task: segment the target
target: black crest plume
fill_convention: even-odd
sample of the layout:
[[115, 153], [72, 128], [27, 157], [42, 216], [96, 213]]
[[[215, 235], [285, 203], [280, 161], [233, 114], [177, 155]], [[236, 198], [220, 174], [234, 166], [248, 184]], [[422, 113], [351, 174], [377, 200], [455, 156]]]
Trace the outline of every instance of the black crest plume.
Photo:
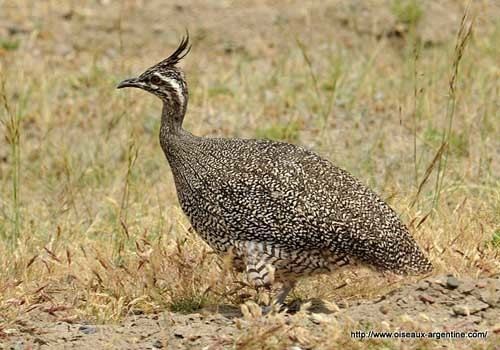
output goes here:
[[160, 61], [160, 65], [172, 66], [176, 65], [179, 61], [187, 55], [191, 49], [191, 45], [189, 45], [189, 34], [186, 30], [186, 35], [182, 38], [181, 42], [176, 50], [167, 58], [161, 62]]

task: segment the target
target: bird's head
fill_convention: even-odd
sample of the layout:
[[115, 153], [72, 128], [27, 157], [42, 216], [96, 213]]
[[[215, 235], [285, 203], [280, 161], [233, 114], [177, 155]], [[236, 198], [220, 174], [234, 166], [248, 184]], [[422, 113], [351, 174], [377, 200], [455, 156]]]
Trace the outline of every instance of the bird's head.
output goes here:
[[187, 34], [182, 40], [177, 49], [167, 58], [151, 67], [136, 78], [127, 79], [118, 84], [117, 88], [133, 87], [142, 89], [151, 93], [157, 96], [165, 103], [175, 110], [184, 112], [187, 104], [188, 94], [187, 85], [185, 80], [184, 73], [175, 65], [188, 54], [191, 48], [189, 44], [189, 35]]

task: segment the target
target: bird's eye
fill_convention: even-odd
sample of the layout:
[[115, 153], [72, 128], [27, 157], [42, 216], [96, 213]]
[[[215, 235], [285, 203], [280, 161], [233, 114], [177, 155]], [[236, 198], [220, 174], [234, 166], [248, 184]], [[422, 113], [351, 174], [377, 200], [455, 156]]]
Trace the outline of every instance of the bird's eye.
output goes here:
[[158, 76], [154, 75], [150, 78], [150, 82], [155, 85], [159, 85], [161, 83], [161, 79]]

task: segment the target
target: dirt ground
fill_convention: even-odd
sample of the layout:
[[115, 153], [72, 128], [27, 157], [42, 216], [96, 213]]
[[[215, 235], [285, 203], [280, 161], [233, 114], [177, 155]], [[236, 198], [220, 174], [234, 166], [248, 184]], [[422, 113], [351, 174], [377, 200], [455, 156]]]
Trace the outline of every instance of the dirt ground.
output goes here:
[[[6, 330], [11, 336], [1, 349], [104, 349], [108, 348], [123, 349], [220, 349], [237, 347], [244, 336], [246, 329], [252, 322], [276, 323], [276, 327], [294, 327], [294, 319], [300, 319], [300, 325], [319, 338], [326, 327], [353, 324], [351, 338], [369, 337], [368, 330], [396, 332], [425, 332], [428, 338], [430, 332], [458, 332], [464, 332], [466, 339], [459, 335], [451, 341], [455, 348], [468, 348], [478, 342], [490, 341], [493, 345], [495, 337], [500, 340], [500, 276], [479, 279], [463, 278], [458, 279], [452, 276], [441, 275], [424, 279], [415, 284], [405, 286], [374, 300], [359, 302], [353, 305], [326, 303], [318, 300], [302, 303], [302, 311], [291, 310], [287, 313], [264, 316], [252, 312], [243, 314], [235, 307], [222, 307], [218, 310], [202, 310], [198, 313], [184, 315], [168, 312], [147, 315], [143, 314], [130, 315], [118, 324], [97, 325], [80, 320], [76, 322], [64, 321], [63, 312], [53, 311], [51, 315], [40, 310], [34, 310], [19, 321], [19, 329]], [[324, 343], [324, 349], [335, 348], [335, 344]], [[289, 309], [297, 309], [297, 304], [292, 302]], [[446, 339], [434, 339], [437, 343]], [[297, 344], [296, 349], [304, 348]], [[359, 342], [368, 341], [360, 338]]]

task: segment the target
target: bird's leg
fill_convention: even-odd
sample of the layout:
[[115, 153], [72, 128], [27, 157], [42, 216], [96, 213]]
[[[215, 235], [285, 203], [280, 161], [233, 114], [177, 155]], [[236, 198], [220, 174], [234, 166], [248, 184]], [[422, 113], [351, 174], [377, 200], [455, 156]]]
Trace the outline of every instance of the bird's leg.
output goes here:
[[274, 275], [275, 269], [269, 261], [269, 257], [262, 253], [263, 248], [261, 244], [253, 242], [246, 242], [245, 253], [246, 271], [248, 280], [254, 287], [259, 288], [263, 287], [270, 288], [274, 282]]
[[[261, 244], [253, 242], [248, 242], [245, 247], [245, 256], [247, 277], [250, 283], [256, 288], [266, 288], [271, 289], [275, 281], [275, 267], [272, 263], [272, 260], [269, 255], [263, 254], [264, 249]], [[275, 298], [274, 297], [270, 305], [263, 308], [263, 313], [266, 314], [272, 310], [274, 305], [276, 305], [280, 308], [284, 305], [284, 301], [290, 292], [295, 286], [296, 282], [293, 280], [286, 280], [282, 282], [282, 286]]]
[[272, 311], [275, 305], [280, 309], [285, 305], [285, 300], [288, 295], [295, 286], [296, 285], [296, 281], [290, 280], [288, 281], [284, 281], [281, 288], [276, 296], [272, 301], [270, 305], [262, 308], [263, 314], [267, 314], [271, 311]]
[[296, 283], [295, 281], [285, 281], [287, 282], [283, 282], [283, 284], [280, 290], [273, 301], [273, 303], [277, 304], [278, 305], [284, 305], [284, 302], [286, 298], [293, 288], [295, 287]]

